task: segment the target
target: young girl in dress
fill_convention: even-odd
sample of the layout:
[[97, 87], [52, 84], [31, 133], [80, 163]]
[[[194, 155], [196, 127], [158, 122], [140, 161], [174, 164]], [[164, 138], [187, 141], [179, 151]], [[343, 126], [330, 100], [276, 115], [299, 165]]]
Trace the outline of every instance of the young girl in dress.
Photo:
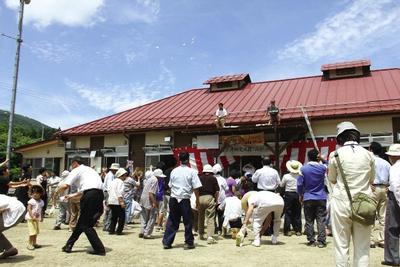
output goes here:
[[42, 247], [37, 244], [37, 236], [39, 233], [39, 222], [43, 222], [42, 211], [44, 206], [44, 202], [41, 198], [44, 192], [43, 188], [39, 185], [32, 185], [30, 192], [31, 199], [28, 201], [27, 212], [25, 218], [27, 221], [29, 233], [29, 239], [27, 249], [32, 250]]

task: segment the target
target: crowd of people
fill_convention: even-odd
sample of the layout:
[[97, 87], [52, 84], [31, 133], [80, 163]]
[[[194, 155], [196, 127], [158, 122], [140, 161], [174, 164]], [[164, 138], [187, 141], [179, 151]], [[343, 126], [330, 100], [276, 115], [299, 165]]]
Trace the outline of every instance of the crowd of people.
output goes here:
[[[305, 236], [307, 247], [327, 248], [327, 236], [333, 236], [333, 249], [336, 266], [349, 266], [350, 239], [353, 243], [353, 266], [369, 266], [369, 249], [379, 247], [384, 248], [384, 265], [400, 266], [399, 246], [400, 228], [400, 144], [392, 144], [386, 152], [379, 143], [372, 142], [368, 150], [359, 145], [361, 133], [351, 121], [338, 124], [337, 137], [338, 148], [326, 158], [316, 149], [308, 151], [306, 165], [292, 159], [286, 163], [287, 173], [282, 176], [272, 167], [270, 158], [261, 159], [262, 167], [257, 170], [249, 163], [240, 170], [231, 170], [229, 177], [223, 177], [223, 168], [219, 164], [203, 166], [201, 174], [189, 167], [189, 155], [186, 151], [179, 154], [179, 161], [163, 162], [144, 173], [141, 169], [121, 168], [118, 163], [113, 163], [108, 170], [104, 170], [99, 175], [94, 169], [84, 165], [79, 157], [72, 158], [71, 171], [63, 171], [60, 178], [50, 174], [47, 170], [41, 169], [35, 181], [31, 180], [32, 168], [24, 165], [21, 182], [9, 182], [7, 166], [0, 166], [0, 213], [0, 238], [1, 258], [17, 255], [17, 251], [1, 232], [26, 219], [29, 236], [27, 248], [33, 250], [41, 247], [38, 243], [39, 226], [45, 215], [47, 200], [51, 200], [52, 208], [59, 207], [53, 230], [59, 230], [63, 224], [67, 224], [71, 235], [61, 250], [69, 254], [81, 233], [85, 233], [93, 249], [90, 253], [98, 255], [106, 255], [106, 250], [95, 229], [103, 215], [103, 230], [112, 235], [123, 235], [124, 227], [140, 217], [139, 238], [153, 239], [153, 230], [163, 234], [162, 245], [164, 249], [171, 249], [182, 221], [184, 226], [184, 249], [195, 249], [195, 237], [211, 245], [217, 244], [220, 236], [235, 239], [236, 246], [241, 246], [250, 233], [253, 237], [252, 246], [260, 247], [263, 236], [271, 236], [271, 245], [277, 245], [283, 219], [283, 236]], [[372, 196], [377, 202], [376, 222], [372, 227], [354, 220], [349, 198], [361, 192]], [[16, 188], [17, 199], [6, 196], [8, 188]], [[302, 210], [305, 218], [304, 230], [302, 220]]]

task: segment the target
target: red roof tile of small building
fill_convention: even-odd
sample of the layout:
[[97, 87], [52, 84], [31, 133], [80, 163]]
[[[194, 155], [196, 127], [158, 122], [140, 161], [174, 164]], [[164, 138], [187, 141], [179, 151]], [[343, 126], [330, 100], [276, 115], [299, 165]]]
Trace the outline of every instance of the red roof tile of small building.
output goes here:
[[237, 74], [231, 75], [219, 76], [213, 77], [204, 82], [203, 84], [213, 84], [223, 82], [236, 81], [240, 81], [245, 79], [250, 76], [249, 75], [248, 73], [245, 73], [241, 74]]
[[321, 71], [325, 71], [339, 69], [347, 68], [358, 67], [371, 66], [371, 64], [370, 60], [358, 60], [354, 61], [350, 61], [337, 63], [329, 64], [325, 64], [321, 66]]
[[266, 122], [265, 111], [271, 100], [275, 100], [280, 112], [282, 121], [301, 120], [303, 116], [299, 106], [305, 107], [309, 116], [314, 119], [318, 119], [349, 116], [362, 116], [393, 113], [400, 111], [400, 68], [371, 71], [370, 76], [332, 80], [324, 80], [321, 76], [303, 77], [291, 79], [250, 83], [240, 90], [235, 90], [216, 92], [210, 92], [208, 88], [193, 89], [122, 112], [62, 131], [60, 135], [82, 135], [142, 131], [162, 129], [173, 129], [210, 128], [214, 127], [214, 118], [218, 103], [222, 102], [229, 113], [226, 121], [226, 125], [253, 125]]

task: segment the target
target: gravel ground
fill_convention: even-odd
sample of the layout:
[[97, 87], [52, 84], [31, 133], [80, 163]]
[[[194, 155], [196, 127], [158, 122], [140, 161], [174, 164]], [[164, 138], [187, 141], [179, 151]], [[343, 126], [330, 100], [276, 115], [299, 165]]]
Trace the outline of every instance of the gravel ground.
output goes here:
[[[127, 228], [122, 236], [109, 235], [98, 226], [97, 231], [107, 250], [107, 256], [96, 256], [85, 253], [92, 248], [83, 233], [75, 245], [71, 254], [61, 253], [61, 249], [70, 234], [64, 225], [62, 230], [52, 230], [55, 218], [47, 218], [40, 226], [41, 230], [38, 241], [43, 247], [30, 252], [26, 247], [28, 235], [27, 225], [22, 223], [4, 233], [7, 237], [19, 251], [19, 256], [0, 261], [0, 265], [37, 266], [157, 266], [238, 266], [334, 266], [333, 259], [332, 239], [328, 237], [328, 244], [327, 248], [306, 247], [306, 236], [279, 237], [279, 244], [274, 246], [270, 241], [270, 237], [263, 237], [261, 247], [256, 248], [250, 245], [252, 236], [246, 239], [243, 247], [236, 247], [233, 239], [219, 239], [217, 244], [207, 246], [206, 241], [196, 240], [196, 250], [183, 250], [183, 225], [182, 225], [171, 250], [164, 250], [161, 245], [162, 233], [155, 233], [155, 239], [151, 240], [138, 239], [139, 224], [135, 224]], [[379, 266], [383, 256], [383, 248], [371, 249], [370, 266]]]

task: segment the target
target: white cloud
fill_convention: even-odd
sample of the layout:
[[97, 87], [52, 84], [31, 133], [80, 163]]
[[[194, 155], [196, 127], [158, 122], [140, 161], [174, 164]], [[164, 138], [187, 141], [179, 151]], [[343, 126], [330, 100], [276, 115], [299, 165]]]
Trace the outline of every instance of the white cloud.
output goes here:
[[40, 59], [46, 61], [54, 63], [61, 63], [68, 59], [72, 59], [76, 60], [79, 56], [76, 51], [72, 49], [71, 45], [63, 43], [64, 44], [53, 43], [46, 41], [39, 42], [35, 42], [31, 44], [22, 43], [29, 48], [32, 53]]
[[158, 78], [148, 83], [139, 83], [117, 84], [108, 83], [92, 86], [76, 82], [66, 81], [67, 85], [74, 90], [84, 99], [89, 102], [88, 104], [102, 111], [106, 111], [119, 112], [145, 104], [155, 100], [161, 96], [161, 92], [171, 91], [175, 83], [175, 79], [171, 71], [161, 63], [161, 72]]
[[[99, 11], [104, 4], [104, 0], [33, 0], [30, 4], [25, 6], [25, 21], [28, 23], [32, 22], [37, 28], [44, 28], [52, 24], [61, 24], [69, 26], [91, 26], [104, 19], [99, 15]], [[20, 0], [5, 0], [6, 6], [15, 10], [18, 9]]]
[[106, 17], [111, 19], [118, 23], [127, 24], [136, 22], [145, 23], [149, 24], [157, 21], [160, 10], [160, 0], [121, 0], [117, 1], [113, 0], [107, 0], [107, 9], [104, 10]]
[[400, 35], [400, 2], [397, 0], [357, 0], [349, 2], [345, 9], [337, 14], [327, 18], [317, 25], [315, 31], [288, 44], [285, 48], [278, 52], [278, 58], [281, 60], [294, 60], [308, 62], [316, 62], [322, 58], [329, 57], [336, 59], [350, 57], [353, 59], [357, 56], [368, 56], [375, 52], [386, 48], [400, 45], [400, 38], [395, 37]]

